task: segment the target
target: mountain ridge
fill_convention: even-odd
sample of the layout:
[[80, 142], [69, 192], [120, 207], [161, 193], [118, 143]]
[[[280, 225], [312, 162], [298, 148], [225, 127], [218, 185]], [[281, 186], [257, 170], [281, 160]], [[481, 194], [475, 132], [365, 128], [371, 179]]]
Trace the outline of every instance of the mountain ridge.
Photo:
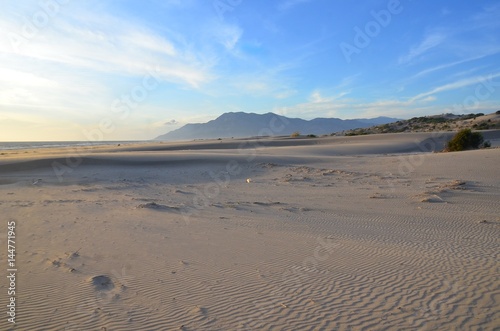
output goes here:
[[290, 118], [270, 112], [263, 114], [240, 112], [227, 112], [212, 120], [205, 123], [190, 123], [185, 125], [180, 128], [154, 138], [154, 140], [180, 140], [203, 139], [210, 139], [234, 137], [237, 138], [257, 136], [268, 136], [289, 135], [295, 132], [320, 135], [358, 128], [364, 128], [393, 122], [399, 120], [395, 118], [385, 117], [354, 119], [348, 119], [344, 120], [337, 118], [317, 118], [309, 120], [298, 118]]

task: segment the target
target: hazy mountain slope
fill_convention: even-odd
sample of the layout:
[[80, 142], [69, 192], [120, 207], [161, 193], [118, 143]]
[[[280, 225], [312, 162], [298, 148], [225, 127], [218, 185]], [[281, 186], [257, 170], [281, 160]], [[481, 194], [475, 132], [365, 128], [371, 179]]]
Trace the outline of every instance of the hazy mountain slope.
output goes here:
[[289, 118], [272, 113], [263, 114], [259, 114], [239, 112], [235, 113], [232, 112], [223, 114], [216, 119], [206, 123], [188, 124], [182, 127], [155, 138], [155, 140], [178, 140], [201, 139], [233, 137], [247, 137], [265, 135], [288, 135], [294, 132], [298, 131], [303, 134], [330, 134], [334, 132], [358, 128], [363, 128], [395, 121], [398, 119], [382, 117], [371, 119], [359, 119], [345, 120], [334, 118], [318, 118], [311, 120], [306, 120], [298, 118]]

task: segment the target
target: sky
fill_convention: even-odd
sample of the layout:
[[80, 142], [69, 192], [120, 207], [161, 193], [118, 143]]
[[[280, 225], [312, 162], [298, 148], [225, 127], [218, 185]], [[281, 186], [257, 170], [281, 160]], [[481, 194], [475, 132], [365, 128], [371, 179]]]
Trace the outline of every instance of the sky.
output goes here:
[[226, 112], [275, 113], [290, 117], [309, 119], [320, 117], [365, 118], [384, 116], [403, 118], [448, 113], [494, 112], [500, 108], [500, 2], [496, 0], [461, 1], [403, 0], [137, 0], [3, 0], [0, 15], [0, 141], [44, 141], [75, 140], [82, 141], [151, 139], [188, 123], [207, 122]]

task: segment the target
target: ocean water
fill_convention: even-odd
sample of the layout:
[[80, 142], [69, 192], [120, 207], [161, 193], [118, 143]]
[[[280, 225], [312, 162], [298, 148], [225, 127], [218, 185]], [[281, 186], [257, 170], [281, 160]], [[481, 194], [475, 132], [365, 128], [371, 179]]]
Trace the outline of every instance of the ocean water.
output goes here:
[[28, 149], [67, 147], [95, 146], [110, 145], [114, 145], [132, 143], [138, 143], [142, 141], [101, 141], [97, 142], [83, 141], [55, 141], [51, 142], [49, 141], [47, 142], [0, 142], [0, 150], [9, 150]]

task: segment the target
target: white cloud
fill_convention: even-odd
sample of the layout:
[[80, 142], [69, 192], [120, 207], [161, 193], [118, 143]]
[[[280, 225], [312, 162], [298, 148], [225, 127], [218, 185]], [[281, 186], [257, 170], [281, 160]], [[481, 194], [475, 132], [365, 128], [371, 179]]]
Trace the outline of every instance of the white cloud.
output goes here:
[[[500, 72], [489, 76], [480, 76], [472, 77], [437, 87], [429, 91], [418, 94], [412, 97], [399, 99], [381, 99], [367, 102], [363, 102], [358, 99], [344, 98], [349, 92], [341, 92], [336, 95], [324, 96], [318, 91], [314, 91], [311, 95], [308, 102], [302, 103], [287, 107], [279, 107], [274, 110], [288, 116], [296, 116], [308, 118], [323, 117], [358, 118], [362, 116], [366, 117], [389, 116], [404, 118], [411, 116], [418, 116], [435, 114], [439, 114], [445, 112], [468, 112], [473, 110], [458, 108], [448, 109], [435, 103], [439, 93], [467, 87], [476, 84], [485, 84], [484, 88], [491, 90], [496, 90], [500, 84], [493, 79], [500, 77]], [[475, 105], [475, 110], [482, 110], [491, 108], [494, 102], [477, 98]], [[480, 92], [484, 94], [486, 90]], [[476, 95], [472, 92], [472, 96]]]
[[429, 102], [436, 101], [437, 99], [437, 97], [433, 96], [429, 96], [427, 97], [426, 97], [420, 100], [422, 102]]
[[277, 99], [286, 99], [296, 94], [297, 92], [297, 90], [291, 89], [287, 89], [285, 90], [279, 91], [273, 96]]
[[[29, 6], [25, 3], [11, 3], [9, 9], [0, 14], [0, 30], [8, 32], [0, 34], [0, 113], [6, 120], [1, 123], [1, 139], [19, 138], [20, 133], [35, 140], [45, 132], [46, 139], [58, 139], [57, 134], [63, 134], [68, 139], [83, 139], [83, 129], [95, 126], [105, 117], [118, 118], [111, 110], [112, 102], [121, 95], [130, 93], [135, 84], [140, 85], [144, 77], [153, 71], [160, 82], [186, 89], [198, 91], [201, 87], [214, 79], [213, 69], [216, 63], [213, 58], [206, 57], [199, 45], [186, 42], [182, 35], [167, 29], [152, 31], [145, 23], [130, 21], [97, 11], [89, 4], [77, 3], [73, 6], [61, 7], [59, 13], [34, 35], [23, 35], [23, 19], [26, 15], [40, 10], [36, 2]], [[135, 123], [115, 122], [121, 128], [105, 139], [134, 137], [133, 133], [127, 136], [125, 128], [147, 124], [147, 112], [162, 113], [145, 103], [134, 118]], [[7, 120], [19, 127], [18, 134], [6, 127]], [[19, 44], [12, 44], [12, 36], [18, 37]]]
[[283, 11], [283, 10], [287, 10], [292, 8], [300, 4], [310, 2], [313, 0], [287, 0], [282, 2], [278, 5], [278, 7], [279, 9]]
[[314, 92], [313, 92], [310, 99], [312, 103], [318, 103], [327, 101], [329, 100], [325, 100], [322, 96], [321, 98], [320, 92], [316, 91]]
[[0, 67], [0, 84], [4, 86], [9, 85], [13, 86], [18, 85], [22, 85], [26, 87], [53, 87], [59, 85], [56, 81], [43, 77], [37, 75], [31, 72], [26, 72], [14, 69], [4, 67]]
[[[263, 68], [259, 65], [256, 65], [248, 60], [249, 67], [244, 70], [231, 73], [227, 76], [224, 82], [218, 82], [218, 89], [214, 93], [220, 96], [222, 92], [226, 97], [227, 95], [244, 94], [262, 97], [270, 97], [280, 99], [284, 99], [298, 92], [293, 87], [295, 78], [288, 73], [298, 65], [296, 61], [279, 63]], [[255, 70], [249, 70], [249, 68], [255, 68]]]
[[500, 14], [500, 3], [496, 3], [491, 5], [483, 5], [483, 9], [480, 13], [476, 14], [472, 17], [472, 25], [469, 27], [472, 29], [482, 29], [486, 28], [491, 29], [496, 29], [500, 26], [500, 22], [498, 18]]
[[[61, 70], [72, 71], [79, 69], [91, 70], [97, 73], [109, 73], [134, 76], [142, 76], [150, 69], [157, 66], [169, 69], [162, 70], [162, 77], [165, 81], [197, 87], [202, 84], [211, 80], [210, 70], [214, 63], [204, 62], [204, 56], [190, 45], [182, 42], [178, 35], [154, 32], [142, 24], [130, 22], [102, 13], [98, 14], [90, 8], [78, 8], [78, 12], [72, 11], [68, 6], [60, 9], [64, 14], [60, 14], [50, 21], [32, 37], [24, 39], [22, 25], [14, 18], [0, 16], [0, 27], [11, 35], [20, 36], [20, 44], [12, 44], [11, 40], [5, 37], [0, 39], [0, 53], [5, 53], [9, 57], [22, 57], [25, 65], [45, 63], [61, 65]], [[230, 39], [234, 44], [235, 36]], [[32, 11], [38, 8], [35, 5]]]
[[241, 37], [242, 37], [243, 31], [242, 29], [235, 25], [217, 24], [218, 25], [213, 27], [213, 34], [216, 41], [225, 47], [226, 50], [233, 50], [236, 46]]
[[150, 33], [146, 33], [135, 31], [131, 31], [126, 34], [121, 36], [120, 35], [122, 45], [127, 46], [131, 48], [137, 48], [145, 50], [143, 51], [155, 52], [161, 55], [174, 57], [179, 55], [174, 46], [171, 42], [163, 38], [156, 35]]
[[442, 44], [447, 38], [446, 34], [440, 33], [433, 33], [425, 37], [425, 38], [421, 43], [417, 45], [412, 47], [407, 55], [401, 56], [399, 60], [400, 64], [406, 64], [412, 62], [416, 58], [422, 55], [428, 51]]
[[[443, 92], [448, 91], [459, 89], [465, 87], [476, 84], [488, 84], [488, 82], [498, 77], [500, 77], [500, 73], [495, 73], [497, 74], [492, 74], [488, 76], [479, 76], [471, 77], [455, 82], [443, 85], [435, 88], [429, 91], [421, 93], [411, 98], [410, 97], [410, 102], [421, 100], [429, 96]], [[493, 88], [499, 85], [497, 82], [493, 82], [493, 84], [488, 88]]]
[[314, 104], [321, 104], [330, 103], [336, 100], [340, 99], [346, 95], [349, 94], [349, 91], [343, 91], [335, 95], [326, 97], [322, 96], [320, 92], [319, 91], [315, 91], [311, 94], [310, 98], [310, 102]]
[[448, 63], [436, 66], [423, 70], [419, 72], [415, 75], [412, 77], [414, 78], [426, 75], [430, 73], [448, 68], [477, 59], [481, 58], [482, 56], [480, 57], [476, 57], [468, 59], [461, 60]]

